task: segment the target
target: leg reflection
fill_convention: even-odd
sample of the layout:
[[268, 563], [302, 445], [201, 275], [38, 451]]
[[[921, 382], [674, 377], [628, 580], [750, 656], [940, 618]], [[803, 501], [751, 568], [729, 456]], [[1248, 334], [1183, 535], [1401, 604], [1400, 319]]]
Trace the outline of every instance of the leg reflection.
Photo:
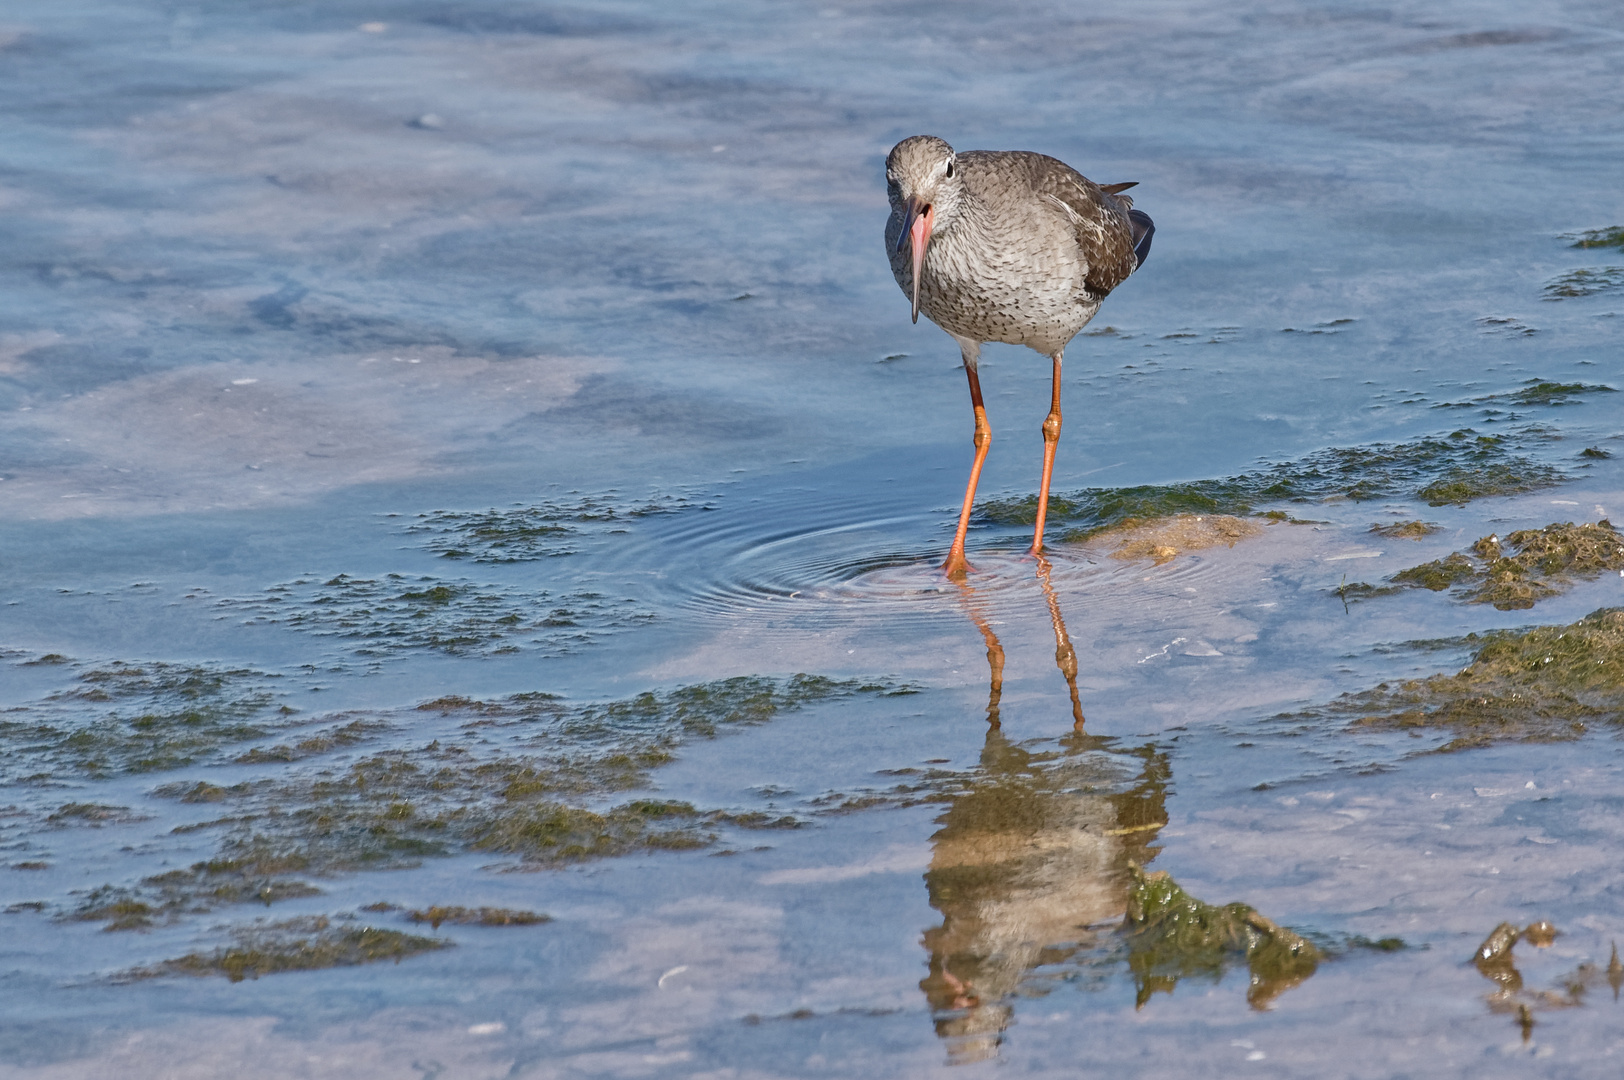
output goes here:
[[990, 672], [990, 685], [987, 715], [988, 724], [996, 728], [1000, 723], [1000, 706], [1005, 655], [1001, 644], [975, 598], [975, 589], [961, 581], [957, 583], [961, 598], [971, 619], [984, 639]]
[[[1083, 731], [1085, 721], [1077, 685], [1078, 664], [1075, 651], [1066, 628], [1058, 597], [1051, 580], [1051, 563], [1040, 555], [1037, 559], [1037, 576], [1046, 600], [1056, 643], [1055, 658], [1057, 666], [1066, 680], [1070, 696], [1074, 730]], [[984, 639], [990, 674], [990, 683], [987, 719], [994, 726], [999, 725], [1005, 652], [996, 634], [976, 598], [974, 588], [965, 582], [957, 582], [958, 588], [967, 613]]]
[[1069, 689], [1075, 730], [1082, 731], [1085, 723], [1076, 681], [1078, 670], [1076, 655], [1065, 626], [1058, 599], [1050, 578], [1051, 566], [1047, 558], [1040, 555], [1037, 559], [1037, 577], [1045, 595], [1056, 640], [1055, 662], [1066, 679]]
[[969, 586], [960, 586], [966, 609], [986, 643], [991, 679], [988, 712], [989, 726], [979, 764], [939, 818], [926, 882], [932, 906], [942, 915], [941, 924], [926, 931], [923, 943], [929, 952], [929, 974], [921, 983], [951, 1063], [969, 1063], [995, 1057], [1019, 997], [1044, 991], [1042, 970], [1061, 971], [1072, 956], [1092, 950], [1125, 911], [1130, 862], [1142, 864], [1155, 857], [1154, 836], [1166, 819], [1164, 801], [1169, 777], [1166, 757], [1151, 747], [1134, 750], [1115, 749], [1111, 740], [1086, 735], [1076, 682], [1077, 662], [1049, 576], [1049, 563], [1040, 559], [1038, 572], [1056, 636], [1056, 660], [1070, 691], [1075, 729], [1059, 745], [1021, 746], [1005, 737], [998, 722], [1005, 652]]

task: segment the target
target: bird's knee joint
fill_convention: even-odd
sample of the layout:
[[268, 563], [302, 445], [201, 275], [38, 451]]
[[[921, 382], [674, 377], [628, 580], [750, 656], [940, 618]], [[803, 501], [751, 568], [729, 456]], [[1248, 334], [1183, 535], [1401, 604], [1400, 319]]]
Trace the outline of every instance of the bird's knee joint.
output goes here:
[[990, 444], [991, 436], [990, 428], [978, 427], [975, 431], [973, 437], [973, 445], [976, 450], [982, 450]]
[[1057, 412], [1051, 412], [1045, 420], [1042, 426], [1042, 431], [1045, 441], [1053, 442], [1058, 440], [1060, 434], [1062, 423], [1061, 415]]

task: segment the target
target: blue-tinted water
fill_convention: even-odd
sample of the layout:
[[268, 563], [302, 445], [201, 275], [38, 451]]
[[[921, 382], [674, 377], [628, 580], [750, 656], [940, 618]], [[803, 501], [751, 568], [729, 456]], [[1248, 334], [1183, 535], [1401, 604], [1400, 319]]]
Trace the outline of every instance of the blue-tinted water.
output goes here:
[[[1489, 532], [1604, 516], [1624, 504], [1617, 465], [1575, 455], [1624, 433], [1609, 394], [1549, 407], [1497, 400], [1534, 379], [1620, 386], [1619, 290], [1558, 297], [1563, 275], [1624, 264], [1618, 248], [1575, 249], [1563, 234], [1619, 224], [1624, 42], [1608, 4], [1142, 4], [1129, 9], [974, 4], [104, 3], [12, 1], [0, 15], [0, 555], [6, 866], [0, 873], [7, 1075], [894, 1076], [1018, 1067], [1036, 1074], [1612, 1075], [1617, 1010], [1604, 984], [1576, 1007], [1540, 1009], [1528, 1040], [1466, 959], [1495, 923], [1550, 918], [1565, 934], [1519, 961], [1531, 988], [1605, 962], [1623, 926], [1612, 810], [1621, 762], [1610, 738], [1417, 757], [1403, 737], [1263, 737], [1274, 714], [1461, 660], [1379, 645], [1576, 617], [1619, 600], [1620, 578], [1602, 578], [1520, 613], [1412, 593], [1344, 607], [1333, 589], [1459, 550]], [[1129, 180], [1158, 227], [1154, 255], [1070, 347], [1056, 490], [1205, 480], [1338, 447], [1451, 433], [1514, 433], [1575, 479], [1552, 490], [1435, 509], [1403, 498], [1290, 507], [1314, 521], [1154, 565], [1057, 544], [1047, 592], [1005, 526], [976, 526], [970, 594], [936, 576], [970, 456], [967, 396], [951, 339], [909, 318], [882, 255], [885, 150], [921, 130], [970, 148], [1040, 149], [1105, 182]], [[677, 747], [652, 791], [700, 807], [801, 816], [803, 829], [723, 832], [714, 846], [525, 872], [487, 852], [313, 876], [321, 896], [176, 914], [139, 931], [68, 920], [89, 893], [213, 858], [230, 827], [171, 832], [227, 813], [153, 793], [167, 783], [293, 781], [369, 754], [473, 736], [419, 703], [543, 692], [590, 704], [727, 678], [802, 673], [914, 687], [916, 695], [842, 697]], [[1087, 952], [1114, 912], [1083, 866], [1103, 795], [1032, 796], [1062, 823], [984, 841], [1059, 851], [1042, 878], [963, 906], [932, 877], [977, 844], [950, 834], [965, 792], [897, 799], [905, 778], [1011, 760], [985, 725], [988, 671], [979, 617], [1007, 653], [999, 739], [1109, 773], [1099, 790], [1152, 793], [1166, 813], [1152, 864], [1211, 902], [1242, 899], [1281, 923], [1326, 935], [1401, 936], [1415, 948], [1332, 960], [1264, 1011], [1248, 1009], [1245, 967], [1136, 1007], [1126, 965]], [[376, 900], [545, 910], [545, 927], [443, 927], [458, 948], [388, 963], [245, 980], [114, 977], [217, 944], [252, 919], [355, 913]], [[62, 767], [36, 731], [167, 707], [155, 697], [95, 700], [85, 678], [123, 664], [233, 672], [224, 695], [270, 694], [256, 721], [283, 728], [146, 772]], [[982, 497], [1023, 496], [1035, 488], [1049, 366], [1034, 354], [994, 345], [982, 362], [994, 437]], [[1068, 919], [1083, 952], [988, 964], [986, 1009], [943, 1009], [931, 946], [954, 935], [1006, 960]], [[233, 759], [360, 718], [379, 725], [358, 744], [291, 761]], [[1051, 599], [1066, 620], [1088, 732], [1118, 742], [1067, 750], [1071, 700], [1056, 665]], [[1419, 543], [1370, 537], [1368, 525], [1418, 513], [1445, 530]], [[49, 819], [74, 802], [129, 808], [122, 817]], [[1171, 780], [1149, 779], [1139, 753], [1165, 754]]]

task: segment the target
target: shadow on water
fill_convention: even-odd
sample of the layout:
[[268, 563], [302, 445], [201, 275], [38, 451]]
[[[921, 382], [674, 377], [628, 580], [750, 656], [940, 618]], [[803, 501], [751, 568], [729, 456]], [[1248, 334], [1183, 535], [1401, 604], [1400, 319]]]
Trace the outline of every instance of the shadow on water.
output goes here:
[[933, 856], [925, 877], [931, 904], [942, 916], [941, 924], [925, 932], [923, 942], [930, 954], [928, 975], [921, 983], [952, 1064], [970, 1063], [994, 1057], [1014, 1016], [1014, 999], [1025, 994], [1035, 971], [1108, 946], [1128, 902], [1132, 868], [1153, 859], [1160, 849], [1150, 846], [1167, 819], [1164, 804], [1170, 774], [1167, 756], [1152, 745], [1123, 750], [1111, 739], [1087, 735], [1076, 683], [1077, 661], [1049, 575], [1049, 562], [1039, 559], [1037, 576], [1048, 604], [1056, 640], [1056, 662], [1069, 686], [1074, 724], [1056, 750], [1012, 743], [999, 723], [1005, 653], [971, 586], [958, 586], [964, 606], [986, 643], [990, 677], [986, 738], [974, 783], [951, 800], [932, 839]]

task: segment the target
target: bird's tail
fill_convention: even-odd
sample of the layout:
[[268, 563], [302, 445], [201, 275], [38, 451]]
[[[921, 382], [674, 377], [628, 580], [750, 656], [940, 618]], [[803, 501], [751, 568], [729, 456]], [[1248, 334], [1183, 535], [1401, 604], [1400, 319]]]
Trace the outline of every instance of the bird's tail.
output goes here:
[[1128, 214], [1132, 230], [1133, 244], [1138, 266], [1142, 267], [1148, 258], [1155, 230], [1154, 222], [1146, 213], [1137, 209], [1129, 209]]

